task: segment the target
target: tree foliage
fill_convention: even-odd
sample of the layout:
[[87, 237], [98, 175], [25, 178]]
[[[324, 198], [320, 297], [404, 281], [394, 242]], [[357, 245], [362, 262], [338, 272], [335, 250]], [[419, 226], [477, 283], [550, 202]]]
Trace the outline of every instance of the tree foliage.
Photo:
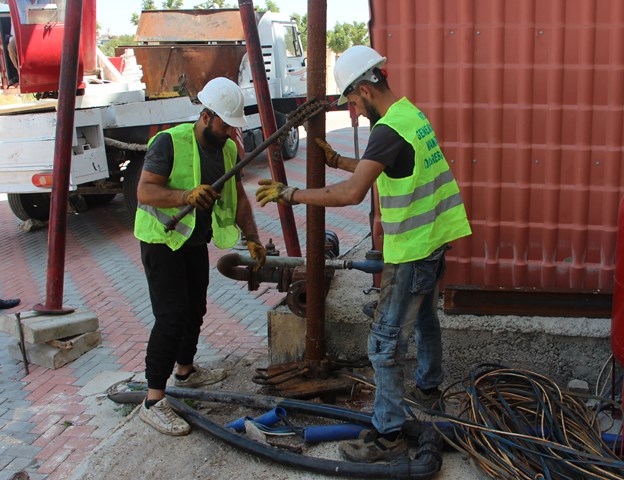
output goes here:
[[308, 19], [307, 14], [301, 15], [295, 13], [291, 15], [291, 20], [293, 20], [297, 26], [298, 32], [299, 30], [303, 49], [305, 51], [307, 51], [307, 25]]
[[138, 43], [135, 39], [134, 35], [122, 35], [112, 39], [104, 45], [100, 47], [101, 51], [107, 56], [115, 56], [115, 48], [121, 45], [127, 46], [128, 45], [135, 45]]
[[[141, 10], [143, 11], [148, 10], [156, 10], [156, 7], [155, 0], [142, 0], [141, 6]], [[138, 26], [140, 15], [140, 13], [133, 12], [131, 16], [131, 20], [130, 20], [133, 25]]]
[[164, 10], [179, 9], [183, 6], [183, 0], [163, 0], [162, 3], [162, 9]]
[[328, 47], [337, 53], [341, 53], [354, 45], [369, 45], [369, 33], [366, 24], [362, 22], [342, 23], [338, 22], [332, 31], [328, 31], [327, 40]]

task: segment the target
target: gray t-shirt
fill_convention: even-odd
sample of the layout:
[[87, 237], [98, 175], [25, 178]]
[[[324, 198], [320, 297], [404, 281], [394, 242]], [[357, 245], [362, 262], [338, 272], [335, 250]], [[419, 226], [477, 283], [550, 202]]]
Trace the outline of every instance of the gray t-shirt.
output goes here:
[[[152, 173], [166, 177], [170, 176], [173, 167], [174, 155], [172, 139], [170, 133], [162, 133], [153, 140], [146, 154], [143, 169]], [[222, 149], [201, 147], [198, 143], [201, 166], [201, 183], [211, 185], [225, 173], [225, 169]], [[196, 210], [196, 226], [191, 236], [185, 244], [192, 245], [198, 245], [207, 243], [212, 239], [211, 216], [212, 211]], [[240, 180], [240, 173], [235, 173], [235, 180]]]

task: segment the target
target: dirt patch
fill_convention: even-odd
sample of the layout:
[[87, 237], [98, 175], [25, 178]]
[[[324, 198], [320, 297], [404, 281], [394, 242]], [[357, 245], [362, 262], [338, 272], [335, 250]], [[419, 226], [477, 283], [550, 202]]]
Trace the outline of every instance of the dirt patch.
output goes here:
[[[233, 478], [261, 480], [310, 480], [328, 478], [324, 475], [299, 470], [258, 458], [234, 448], [215, 438], [196, 429], [186, 437], [171, 437], [160, 434], [140, 420], [137, 408], [126, 408], [107, 399], [102, 399], [99, 408], [108, 421], [118, 421], [118, 425], [74, 472], [73, 480], [117, 480], [121, 478], [139, 478], [149, 480], [170, 479], [202, 479], [229, 480]], [[235, 364], [223, 365], [228, 371], [228, 377], [221, 383], [210, 388], [215, 390], [267, 394], [267, 389], [252, 382], [256, 367], [266, 367], [266, 359], [242, 360]], [[243, 416], [258, 416], [265, 411], [235, 405], [207, 402], [193, 403], [195, 408], [217, 423], [224, 424]], [[438, 478], [467, 480], [477, 479], [466, 457], [457, 453], [445, 453], [442, 472]], [[310, 446], [304, 445], [295, 437], [290, 438], [283, 437], [274, 440], [292, 446], [302, 446], [304, 454], [321, 458], [340, 460], [336, 442], [328, 442]], [[353, 390], [353, 394], [339, 396], [338, 403], [349, 408], [365, 411], [371, 411], [372, 391], [363, 386]], [[293, 416], [292, 421], [297, 424], [321, 424], [323, 419], [298, 416]], [[365, 374], [371, 371], [358, 369], [358, 373]]]

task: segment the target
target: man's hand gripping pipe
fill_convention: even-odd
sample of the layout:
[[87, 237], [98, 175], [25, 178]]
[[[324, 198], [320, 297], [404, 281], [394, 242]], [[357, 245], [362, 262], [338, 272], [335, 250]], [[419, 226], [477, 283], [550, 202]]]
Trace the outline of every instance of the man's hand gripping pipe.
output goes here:
[[[211, 185], [213, 189], [219, 191], [224, 184], [228, 180], [248, 164], [267, 148], [276, 141], [279, 140], [278, 145], [280, 148], [292, 128], [302, 125], [308, 120], [322, 111], [328, 111], [334, 106], [325, 100], [319, 100], [312, 98], [304, 103], [291, 113], [286, 123], [278, 129], [261, 144], [257, 147], [243, 160], [237, 164]], [[177, 214], [172, 217], [165, 225], [165, 232], [173, 231], [180, 220], [194, 209], [192, 205], [187, 205]]]

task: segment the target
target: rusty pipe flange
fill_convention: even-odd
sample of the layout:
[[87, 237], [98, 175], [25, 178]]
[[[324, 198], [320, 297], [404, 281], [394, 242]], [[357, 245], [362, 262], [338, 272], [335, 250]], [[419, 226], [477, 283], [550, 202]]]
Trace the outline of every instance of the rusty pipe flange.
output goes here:
[[288, 307], [296, 315], [300, 317], [305, 317], [306, 315], [307, 300], [306, 291], [306, 280], [299, 280], [291, 284], [288, 290], [286, 298]]

